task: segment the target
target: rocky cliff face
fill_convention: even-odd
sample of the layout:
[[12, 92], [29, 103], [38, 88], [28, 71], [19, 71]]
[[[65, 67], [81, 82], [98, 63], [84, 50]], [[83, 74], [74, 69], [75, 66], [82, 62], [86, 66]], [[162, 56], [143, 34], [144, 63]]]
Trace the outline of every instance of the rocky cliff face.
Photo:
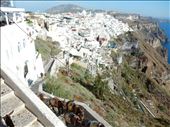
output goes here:
[[142, 19], [141, 21], [129, 22], [130, 26], [135, 30], [133, 31], [138, 31], [142, 34], [142, 38], [153, 47], [156, 48], [161, 46], [161, 42], [164, 42], [166, 37], [165, 37], [164, 33], [163, 33], [155, 22], [152, 22], [144, 20], [144, 22]]
[[[140, 20], [142, 21], [138, 21], [132, 22], [134, 21], [128, 21], [131, 26], [134, 30], [133, 32], [127, 33], [127, 35], [122, 35], [119, 37], [121, 40], [122, 44], [128, 41], [137, 43], [140, 45], [139, 46], [135, 51], [133, 47], [132, 49], [126, 52], [124, 59], [125, 58], [124, 62], [126, 63], [126, 66], [122, 68], [121, 76], [121, 80], [124, 80], [125, 85], [121, 87], [124, 88], [127, 93], [130, 92], [137, 91], [139, 91], [134, 93], [138, 95], [138, 96], [147, 106], [155, 116], [163, 121], [170, 120], [168, 116], [170, 115], [170, 102], [169, 104], [170, 92], [169, 84], [170, 76], [169, 78], [170, 72], [170, 67], [167, 62], [167, 51], [163, 48], [161, 43], [165, 40], [165, 38], [164, 34], [154, 22], [146, 21], [147, 20], [144, 21]], [[127, 95], [129, 99], [133, 102], [133, 100], [131, 100], [131, 96]], [[122, 83], [118, 84], [121, 85]]]
[[[141, 20], [139, 21], [123, 21], [128, 23], [133, 28], [134, 32], [128, 32], [125, 34], [118, 37], [116, 41], [119, 42], [119, 45], [122, 45], [128, 42], [129, 45], [135, 43], [133, 42], [138, 42], [138, 47], [134, 48], [134, 46], [131, 47], [131, 49], [123, 51], [124, 55], [124, 62], [119, 72], [121, 76], [116, 73], [113, 77], [116, 82], [120, 88], [124, 91], [126, 96], [130, 101], [136, 105], [135, 96], [143, 102], [154, 115], [159, 122], [164, 126], [170, 125], [170, 120], [168, 116], [170, 115], [170, 105], [169, 107], [170, 89], [169, 84], [170, 79], [169, 74], [170, 76], [170, 68], [167, 62], [167, 51], [162, 47], [162, 43], [165, 39], [164, 33], [160, 30], [156, 23], [145, 20]], [[119, 77], [119, 79], [116, 78]]]
[[[165, 70], [167, 74], [168, 72], [169, 74], [169, 67], [167, 63], [167, 50], [164, 48], [163, 48], [162, 44], [165, 40], [166, 38], [164, 34], [160, 29], [156, 23], [154, 22], [149, 21], [145, 20], [139, 20], [141, 21], [137, 21], [133, 22], [134, 21], [129, 22], [130, 26], [134, 29], [134, 33], [133, 36], [137, 38], [137, 39], [140, 43], [140, 47], [143, 52], [148, 55], [148, 59], [152, 61], [153, 65], [157, 64], [155, 65], [157, 66], [156, 68], [159, 68], [160, 66], [160, 71], [164, 71], [162, 72], [163, 74]], [[152, 67], [154, 68], [156, 67]]]

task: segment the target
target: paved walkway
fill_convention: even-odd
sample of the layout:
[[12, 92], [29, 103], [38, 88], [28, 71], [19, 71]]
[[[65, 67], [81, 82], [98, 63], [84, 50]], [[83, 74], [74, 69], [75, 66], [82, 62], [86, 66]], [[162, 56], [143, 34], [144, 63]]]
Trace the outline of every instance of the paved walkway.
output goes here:
[[39, 85], [44, 83], [45, 81], [46, 80], [41, 78], [37, 80], [37, 82], [36, 80], [34, 84], [30, 86], [31, 90], [36, 94], [40, 93], [39, 92]]
[[[44, 83], [45, 79], [41, 78], [37, 79], [34, 83], [34, 85], [33, 83], [30, 87], [32, 91], [36, 94], [39, 92], [39, 85]], [[51, 58], [48, 63], [44, 66], [45, 73], [49, 73], [51, 69], [53, 62], [54, 64], [54, 60], [55, 59]]]

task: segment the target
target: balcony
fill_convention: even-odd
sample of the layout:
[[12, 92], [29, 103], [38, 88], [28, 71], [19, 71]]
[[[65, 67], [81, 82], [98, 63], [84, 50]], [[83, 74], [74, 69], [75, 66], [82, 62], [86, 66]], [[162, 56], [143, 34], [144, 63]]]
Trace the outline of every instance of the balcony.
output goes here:
[[23, 13], [25, 10], [21, 8], [17, 8], [5, 7], [0, 7], [1, 12], [0, 13], [1, 17], [0, 15], [0, 27], [7, 26], [5, 25], [10, 25], [14, 23], [18, 23], [24, 21], [24, 13]]

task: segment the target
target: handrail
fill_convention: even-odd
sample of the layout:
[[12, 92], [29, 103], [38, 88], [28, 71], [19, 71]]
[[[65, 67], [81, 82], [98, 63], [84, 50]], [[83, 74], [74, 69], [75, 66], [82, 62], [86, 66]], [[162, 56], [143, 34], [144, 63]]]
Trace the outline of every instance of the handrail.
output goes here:
[[36, 115], [38, 119], [43, 125], [53, 127], [66, 127], [62, 121], [44, 104], [29, 88], [26, 84], [19, 79], [9, 68], [4, 65], [0, 65], [1, 69], [1, 75], [4, 79], [7, 84], [13, 89], [16, 95], [20, 97], [21, 101], [22, 99], [26, 105], [27, 108]]
[[[85, 109], [86, 113], [91, 119], [96, 120], [104, 124], [105, 126], [106, 127], [112, 127], [108, 122], [103, 119], [100, 115], [93, 110], [86, 104], [81, 102], [75, 101], [74, 100], [75, 104], [76, 104], [81, 106]], [[55, 96], [48, 93], [44, 91], [43, 90], [43, 84], [42, 82], [39, 86], [39, 90], [38, 88], [39, 93], [45, 94], [46, 96], [51, 97], [55, 97]], [[70, 101], [67, 99], [63, 99], [65, 98], [57, 97], [61, 100]]]
[[0, 10], [6, 12], [25, 12], [25, 9], [23, 8], [19, 8], [5, 7], [0, 7]]

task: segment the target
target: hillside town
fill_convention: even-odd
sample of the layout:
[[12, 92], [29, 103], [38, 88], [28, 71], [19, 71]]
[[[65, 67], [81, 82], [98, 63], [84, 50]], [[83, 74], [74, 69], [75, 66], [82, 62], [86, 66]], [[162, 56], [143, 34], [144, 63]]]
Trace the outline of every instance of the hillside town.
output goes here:
[[98, 11], [87, 10], [77, 6], [69, 5], [60, 5], [69, 8], [76, 8], [80, 11], [71, 11], [54, 13], [25, 12], [25, 8], [15, 8], [12, 1], [7, 0], [2, 2], [0, 9], [1, 16], [0, 20], [1, 36], [1, 119], [0, 126], [17, 127], [23, 127], [27, 126], [34, 127], [126, 127], [139, 126], [143, 127], [152, 126], [162, 127], [169, 126], [170, 122], [170, 102], [169, 98], [170, 68], [167, 62], [167, 50], [162, 47], [161, 43], [165, 40], [165, 36], [155, 23], [136, 14], [123, 14], [112, 11], [108, 12], [104, 11], [96, 12]]
[[[40, 31], [41, 36], [51, 37], [52, 41], [55, 41], [59, 43], [62, 51], [61, 56], [62, 54], [63, 58], [59, 59], [65, 63], [65, 61], [69, 61], [70, 65], [74, 60], [78, 60], [80, 64], [81, 63], [87, 68], [90, 70], [93, 75], [97, 72], [97, 67], [100, 65], [108, 66], [108, 67], [112, 64], [112, 60], [110, 58], [106, 58], [111, 54], [111, 50], [109, 50], [109, 48], [114, 48], [116, 52], [117, 51], [122, 47], [120, 47], [115, 44], [114, 40], [118, 35], [123, 34], [129, 31], [134, 31], [128, 25], [128, 24], [118, 20], [105, 13], [96, 13], [86, 12], [84, 9], [82, 12], [78, 13], [68, 13], [52, 15], [47, 14], [41, 15], [34, 15], [36, 18], [36, 16], [44, 20], [45, 24], [44, 29], [41, 29], [37, 22], [37, 20], [33, 18], [32, 20], [33, 22], [33, 27], [36, 31]], [[121, 55], [118, 59], [118, 63], [120, 64], [122, 60], [122, 56]], [[129, 46], [124, 45], [123, 48], [131, 48], [131, 46], [127, 47]], [[107, 56], [103, 55], [107, 52]], [[107, 48], [108, 50], [104, 50]]]

